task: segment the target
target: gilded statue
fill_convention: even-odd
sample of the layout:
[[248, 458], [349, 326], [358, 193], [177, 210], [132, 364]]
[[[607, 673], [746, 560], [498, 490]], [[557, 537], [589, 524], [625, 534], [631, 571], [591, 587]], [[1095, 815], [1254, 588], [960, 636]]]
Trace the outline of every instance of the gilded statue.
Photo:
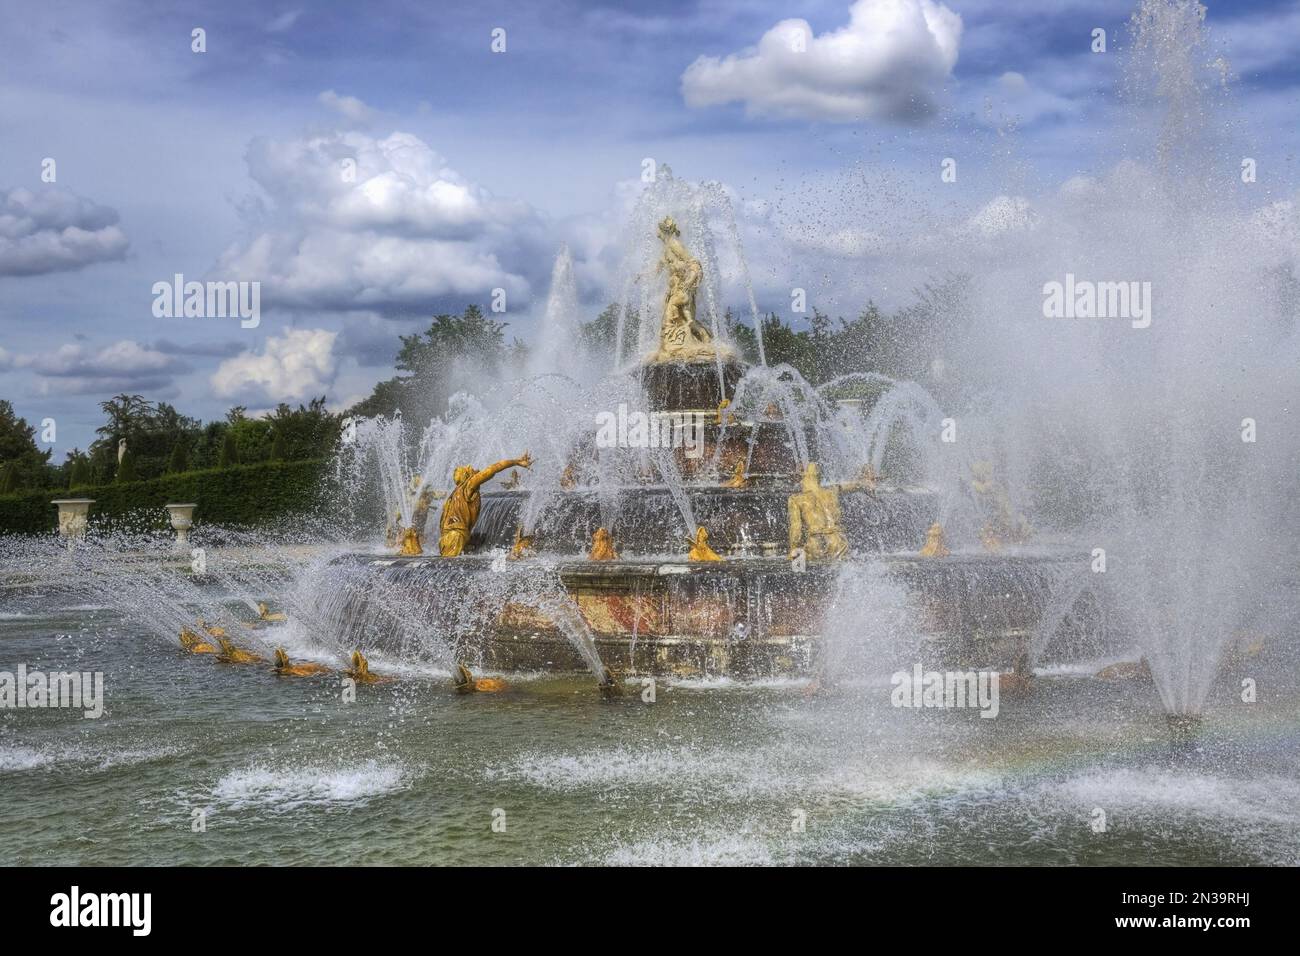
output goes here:
[[528, 552], [534, 550], [534, 535], [524, 535], [522, 526], [517, 526], [514, 539], [509, 556], [509, 560], [519, 560], [526, 557]]
[[389, 683], [393, 678], [373, 674], [369, 668], [369, 662], [359, 649], [355, 649], [351, 656], [349, 668], [343, 671], [344, 676], [360, 684]]
[[478, 692], [498, 692], [506, 689], [506, 682], [498, 678], [475, 678], [470, 669], [462, 663], [457, 663], [456, 668], [456, 676], [453, 683], [454, 688], [458, 694], [468, 694]]
[[412, 526], [420, 531], [422, 536], [425, 527], [431, 502], [434, 497], [440, 497], [439, 493], [430, 487], [420, 487], [422, 480], [416, 479], [419, 483], [414, 486], [417, 492], [414, 498], [412, 508]]
[[703, 269], [700, 262], [688, 252], [680, 238], [680, 230], [672, 217], [666, 217], [658, 225], [658, 234], [664, 250], [656, 268], [656, 274], [667, 272], [667, 286], [662, 317], [659, 350], [650, 359], [655, 362], [695, 361], [715, 358], [720, 351], [727, 351], [713, 341], [711, 333], [696, 319], [696, 295], [703, 277]]
[[288, 619], [286, 614], [282, 612], [273, 612], [265, 602], [257, 602], [258, 615], [260, 621], [271, 623], [279, 623], [286, 622]]
[[722, 557], [715, 552], [708, 544], [709, 533], [703, 526], [697, 528], [695, 538], [685, 538], [689, 546], [688, 561], [723, 561]]
[[981, 540], [986, 550], [992, 553], [1001, 552], [1004, 543], [1023, 544], [1032, 536], [1032, 529], [1025, 517], [1013, 509], [1005, 489], [994, 480], [992, 463], [985, 461], [975, 461], [971, 467], [972, 478], [970, 485], [988, 518], [981, 532]]
[[744, 458], [741, 458], [736, 461], [731, 477], [721, 486], [728, 488], [744, 488], [749, 486], [750, 482], [746, 474], [746, 462]]
[[808, 560], [839, 559], [847, 555], [849, 548], [843, 532], [839, 495], [841, 490], [851, 490], [858, 487], [858, 483], [822, 485], [818, 464], [810, 462], [804, 469], [800, 491], [790, 496], [788, 500], [789, 528], [789, 555], [792, 559], [801, 547]]
[[950, 551], [946, 544], [943, 526], [938, 522], [934, 522], [927, 531], [926, 540], [919, 553], [922, 557], [940, 558], [949, 556]]
[[481, 508], [480, 487], [500, 472], [515, 466], [529, 468], [533, 462], [526, 451], [521, 458], [500, 461], [482, 470], [476, 470], [473, 466], [465, 465], [458, 467], [453, 476], [455, 487], [444, 503], [440, 520], [439, 552], [444, 557], [457, 556], [464, 553]]
[[313, 676], [330, 672], [330, 668], [322, 664], [311, 662], [292, 663], [283, 648], [276, 648], [274, 655], [274, 672], [277, 676], [288, 677], [304, 677]]
[[599, 561], [617, 560], [617, 554], [614, 547], [614, 541], [612, 535], [606, 527], [598, 527], [593, 535], [592, 545], [589, 555], [589, 560]]
[[419, 556], [423, 554], [422, 547], [422, 536], [416, 526], [404, 528], [400, 533], [398, 553], [403, 556]]
[[402, 511], [398, 510], [386, 528], [385, 539], [387, 546], [391, 548], [400, 547], [403, 555], [421, 554], [416, 541], [416, 550], [408, 550], [411, 546], [408, 532], [414, 528], [422, 536], [427, 517], [431, 489], [422, 488], [423, 478], [413, 475], [404, 494], [406, 507], [412, 514], [410, 529], [402, 525]]
[[215, 657], [219, 662], [235, 664], [266, 663], [266, 659], [252, 652], [237, 647], [228, 637], [218, 637], [218, 644], [221, 652]]
[[216, 654], [216, 648], [212, 643], [204, 641], [191, 629], [183, 627], [180, 632], [180, 644], [183, 649], [192, 654]]

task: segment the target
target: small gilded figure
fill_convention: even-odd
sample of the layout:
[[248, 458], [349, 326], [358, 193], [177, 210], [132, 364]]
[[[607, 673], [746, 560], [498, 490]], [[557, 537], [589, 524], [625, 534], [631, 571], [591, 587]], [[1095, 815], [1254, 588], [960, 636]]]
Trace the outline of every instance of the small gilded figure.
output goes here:
[[516, 528], [515, 538], [510, 551], [509, 556], [509, 560], [519, 560], [526, 557], [529, 551], [534, 550], [534, 536], [530, 534], [525, 535], [522, 526]]
[[709, 532], [701, 525], [697, 530], [694, 538], [685, 539], [690, 546], [687, 560], [694, 561], [723, 561], [722, 557], [715, 552], [708, 544]]
[[928, 529], [925, 542], [919, 553], [924, 557], [939, 558], [946, 557], [951, 553], [946, 544], [942, 525], [938, 522], [934, 522]]
[[744, 488], [749, 486], [749, 480], [746, 474], [746, 463], [743, 458], [736, 461], [731, 478], [723, 484], [723, 487], [730, 488]]
[[617, 554], [614, 547], [614, 541], [612, 535], [606, 527], [600, 527], [593, 533], [592, 545], [589, 555], [589, 559], [595, 561], [602, 561], [617, 560]]

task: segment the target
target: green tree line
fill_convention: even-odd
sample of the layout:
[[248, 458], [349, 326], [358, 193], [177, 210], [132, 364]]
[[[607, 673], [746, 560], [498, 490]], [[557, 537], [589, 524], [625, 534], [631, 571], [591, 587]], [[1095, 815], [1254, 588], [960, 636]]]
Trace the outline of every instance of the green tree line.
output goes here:
[[12, 494], [23, 490], [63, 489], [116, 482], [148, 481], [167, 475], [247, 464], [316, 460], [330, 455], [340, 434], [342, 417], [326, 410], [324, 395], [294, 408], [285, 402], [266, 415], [251, 418], [243, 406], [232, 407], [223, 420], [205, 423], [184, 415], [167, 402], [153, 402], [138, 394], [120, 394], [99, 403], [105, 420], [96, 430], [97, 437], [86, 450], [72, 449], [62, 464], [50, 463], [51, 452], [38, 446], [34, 427], [16, 414], [10, 401], [0, 400], [0, 494]]

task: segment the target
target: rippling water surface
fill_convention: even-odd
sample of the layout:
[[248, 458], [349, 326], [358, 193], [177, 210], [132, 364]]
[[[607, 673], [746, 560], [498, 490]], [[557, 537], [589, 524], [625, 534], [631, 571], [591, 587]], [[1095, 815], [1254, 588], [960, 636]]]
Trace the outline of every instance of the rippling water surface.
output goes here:
[[[1121, 864], [1300, 863], [1300, 705], [1294, 665], [1276, 657], [1230, 663], [1210, 702], [1205, 734], [1197, 750], [1171, 754], [1155, 693], [1149, 685], [1090, 681], [1067, 676], [1041, 681], [1028, 701], [1003, 700], [1001, 716], [892, 709], [887, 680], [812, 695], [799, 681], [756, 686], [717, 681], [661, 683], [651, 705], [630, 682], [624, 701], [601, 702], [589, 678], [512, 677], [506, 693], [458, 697], [438, 674], [407, 671], [397, 683], [359, 688], [356, 703], [342, 702], [337, 678], [277, 679], [269, 669], [220, 665], [210, 658], [186, 656], [101, 610], [83, 607], [59, 612], [0, 614], [0, 669], [104, 671], [107, 712], [98, 722], [61, 710], [0, 710], [0, 864], [495, 864], [952, 863]], [[1243, 675], [1257, 678], [1259, 701], [1243, 705], [1236, 687]], [[204, 811], [206, 832], [191, 832], [195, 810]]]

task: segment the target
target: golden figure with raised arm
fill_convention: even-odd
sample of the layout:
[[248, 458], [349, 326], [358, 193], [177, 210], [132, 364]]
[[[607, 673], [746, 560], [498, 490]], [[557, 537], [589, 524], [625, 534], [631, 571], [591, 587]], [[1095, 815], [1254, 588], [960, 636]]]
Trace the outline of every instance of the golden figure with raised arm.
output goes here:
[[477, 470], [471, 465], [462, 465], [455, 470], [453, 478], [455, 487], [444, 503], [440, 520], [439, 552], [445, 557], [462, 555], [468, 545], [473, 528], [479, 515], [481, 504], [479, 488], [494, 476], [511, 467], [529, 468], [533, 462], [526, 451], [522, 457], [500, 461], [482, 470]]

